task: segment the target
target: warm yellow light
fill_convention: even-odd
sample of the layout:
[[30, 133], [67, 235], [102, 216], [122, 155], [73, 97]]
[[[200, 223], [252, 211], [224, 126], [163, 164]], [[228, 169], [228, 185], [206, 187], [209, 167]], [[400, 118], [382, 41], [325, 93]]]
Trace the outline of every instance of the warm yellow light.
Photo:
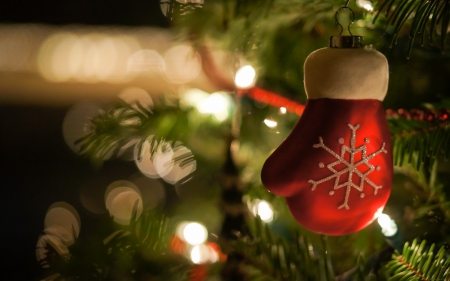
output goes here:
[[125, 225], [129, 224], [135, 210], [137, 213], [137, 217], [139, 217], [143, 210], [143, 206], [142, 197], [140, 193], [138, 188], [132, 183], [127, 181], [117, 181], [109, 185], [105, 193], [105, 205], [107, 210], [109, 211], [110, 215], [114, 217], [114, 221], [120, 224]]
[[389, 216], [385, 214], [380, 214], [378, 217], [378, 222], [382, 229], [382, 233], [386, 236], [390, 237], [396, 234], [398, 230], [397, 226], [394, 221], [395, 220], [391, 220]]
[[[151, 110], [152, 107], [153, 109], [153, 101], [149, 93], [143, 89], [138, 87], [130, 87], [121, 91], [118, 95], [118, 97], [138, 111], [142, 112], [141, 108], [139, 107], [143, 107], [147, 109], [147, 110]], [[139, 104], [140, 106], [137, 105]]]
[[282, 114], [286, 114], [287, 110], [285, 107], [280, 107], [280, 113]]
[[200, 264], [204, 263], [208, 261], [208, 248], [204, 245], [198, 245], [194, 247], [193, 247], [190, 253], [190, 257], [192, 262], [196, 264]]
[[106, 82], [115, 83], [121, 83], [127, 81], [133, 77], [127, 70], [127, 61], [131, 54], [140, 48], [139, 43], [134, 39], [128, 36], [114, 36], [106, 34], [94, 33], [79, 35], [72, 33], [64, 32], [50, 36], [42, 45], [38, 54], [38, 65], [39, 71], [45, 79], [55, 82], [76, 81], [88, 83]]
[[373, 11], [373, 6], [371, 2], [372, 1], [364, 0], [357, 0], [357, 4], [358, 6], [363, 8], [368, 11]]
[[197, 245], [201, 244], [205, 242], [207, 238], [207, 231], [205, 227], [202, 224], [194, 222], [192, 222], [185, 225], [180, 238], [181, 238], [191, 245]]
[[213, 114], [216, 118], [217, 120], [221, 121], [225, 120], [228, 116], [228, 107], [229, 105], [227, 97], [223, 93], [219, 92], [217, 92], [208, 96], [208, 98], [201, 100], [197, 103], [197, 108], [200, 113], [207, 114]]
[[195, 50], [195, 49], [188, 45], [178, 45], [171, 48], [164, 54], [165, 70], [164, 74], [166, 79], [171, 83], [178, 84], [182, 84], [190, 82], [196, 78], [200, 73], [202, 68], [200, 55]]
[[143, 74], [162, 74], [165, 69], [165, 63], [163, 58], [156, 50], [148, 49], [143, 49], [134, 53], [128, 58], [127, 65], [127, 72], [135, 72]]
[[267, 201], [261, 200], [255, 200], [253, 203], [252, 209], [252, 213], [256, 216], [258, 215], [261, 219], [262, 221], [266, 222], [270, 222], [273, 220], [273, 216], [274, 214], [271, 206]]
[[277, 122], [273, 120], [269, 119], [265, 119], [264, 122], [267, 127], [271, 128], [275, 128], [277, 126]]
[[189, 88], [183, 92], [180, 99], [182, 103], [181, 102], [181, 106], [187, 107], [188, 106], [196, 107], [198, 103], [199, 103], [204, 100], [205, 100], [209, 97], [208, 93], [196, 88]]
[[247, 65], [242, 67], [236, 72], [235, 77], [235, 84], [238, 88], [245, 89], [249, 88], [253, 86], [255, 82], [256, 73], [253, 67], [249, 65]]
[[204, 244], [200, 244], [193, 247], [190, 252], [190, 258], [193, 263], [198, 264], [206, 263], [208, 262], [213, 263], [217, 261], [218, 259], [218, 254], [211, 247]]

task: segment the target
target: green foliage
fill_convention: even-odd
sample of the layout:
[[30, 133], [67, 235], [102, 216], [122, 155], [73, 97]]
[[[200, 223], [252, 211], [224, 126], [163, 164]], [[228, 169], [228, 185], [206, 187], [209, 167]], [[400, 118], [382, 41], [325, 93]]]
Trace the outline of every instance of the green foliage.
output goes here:
[[250, 235], [246, 236], [238, 235], [238, 240], [234, 242], [233, 248], [236, 253], [243, 257], [243, 265], [250, 276], [248, 280], [334, 280], [333, 269], [327, 248], [326, 236], [322, 236], [323, 245], [321, 249], [315, 248], [309, 240], [298, 233], [295, 236], [295, 240], [293, 245], [289, 245], [284, 238], [278, 237], [273, 233], [268, 224], [263, 223], [259, 217], [248, 221], [248, 225], [250, 230]]
[[[441, 155], [447, 161], [450, 157], [450, 122], [446, 120], [442, 122], [437, 117], [432, 121], [416, 120], [405, 118], [388, 118], [388, 123], [392, 138], [393, 146], [394, 165], [401, 166], [405, 163], [410, 163], [415, 162], [415, 167], [418, 171], [422, 165], [426, 162], [430, 168], [436, 159]], [[450, 108], [450, 100], [444, 100], [440, 105], [429, 105], [430, 109], [436, 111], [442, 109]]]
[[449, 1], [433, 0], [384, 0], [379, 5], [379, 11], [374, 19], [374, 23], [382, 12], [386, 12], [387, 22], [386, 31], [392, 34], [391, 47], [395, 45], [405, 23], [412, 18], [409, 29], [409, 44], [407, 54], [409, 58], [412, 47], [416, 38], [420, 36], [420, 44], [424, 47], [426, 34], [428, 29], [428, 37], [430, 45], [434, 45], [434, 39], [436, 32], [440, 37], [439, 43], [442, 54], [445, 52], [445, 43], [447, 36], [447, 31], [450, 18], [450, 5]]
[[[223, 125], [216, 124], [204, 116], [202, 122], [191, 122], [194, 120], [199, 121], [199, 116], [191, 108], [181, 109], [178, 105], [174, 106], [159, 105], [154, 109], [144, 108], [141, 104], [137, 103], [130, 105], [123, 102], [119, 102], [114, 106], [100, 113], [91, 119], [88, 125], [89, 131], [86, 135], [77, 140], [75, 144], [79, 149], [79, 153], [83, 156], [89, 158], [95, 165], [101, 165], [103, 161], [120, 156], [123, 147], [127, 145], [136, 143], [140, 144], [150, 137], [151, 152], [155, 151], [161, 146], [169, 144], [174, 147], [180, 142], [187, 142], [193, 134], [205, 134], [209, 135], [204, 139], [209, 139], [215, 135], [219, 137], [223, 134]], [[178, 159], [178, 161], [189, 161], [189, 159]]]
[[410, 246], [408, 242], [405, 243], [402, 255], [396, 251], [392, 256], [392, 260], [386, 264], [387, 271], [391, 274], [389, 281], [402, 280], [422, 281], [441, 280], [449, 280], [450, 276], [450, 259], [446, 257], [445, 247], [443, 245], [436, 254], [434, 252], [435, 244], [432, 244], [430, 248], [426, 250], [426, 241], [424, 240], [419, 244], [417, 240], [415, 239]]
[[40, 261], [41, 265], [47, 266], [46, 276], [55, 276], [57, 280], [141, 280], [145, 277], [154, 280], [186, 280], [191, 265], [185, 258], [173, 252], [169, 247], [174, 230], [170, 228], [168, 219], [154, 211], [144, 211], [138, 219], [135, 211], [129, 225], [123, 226], [115, 225], [120, 228], [113, 232], [100, 243], [93, 245], [77, 238], [69, 248], [69, 254], [63, 256], [59, 254], [51, 244], [47, 244], [46, 258]]

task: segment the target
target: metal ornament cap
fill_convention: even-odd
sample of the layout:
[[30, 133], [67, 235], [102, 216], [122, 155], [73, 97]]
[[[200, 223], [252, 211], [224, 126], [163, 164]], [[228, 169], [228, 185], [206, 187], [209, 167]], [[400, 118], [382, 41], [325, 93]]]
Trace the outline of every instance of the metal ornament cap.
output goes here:
[[363, 37], [361, 36], [344, 36], [340, 35], [338, 36], [330, 36], [330, 48], [361, 48], [364, 46], [362, 45]]

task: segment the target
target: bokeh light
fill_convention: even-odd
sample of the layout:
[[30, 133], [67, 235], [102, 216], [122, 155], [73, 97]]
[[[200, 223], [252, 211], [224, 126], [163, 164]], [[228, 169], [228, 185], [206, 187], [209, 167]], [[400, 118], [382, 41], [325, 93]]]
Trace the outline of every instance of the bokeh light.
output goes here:
[[118, 94], [118, 97], [128, 104], [136, 110], [142, 113], [144, 113], [138, 105], [138, 104], [142, 107], [150, 111], [153, 107], [153, 101], [149, 93], [143, 89], [138, 87], [130, 87], [125, 89]]
[[144, 142], [136, 144], [134, 152], [135, 162], [139, 170], [146, 176], [150, 178], [161, 178], [172, 185], [182, 180], [186, 181], [189, 175], [193, 173], [196, 169], [196, 161], [191, 151], [179, 143], [173, 148], [169, 142], [159, 141], [153, 141], [153, 136], [149, 136]]
[[[63, 257], [69, 255], [69, 251], [67, 246], [63, 244], [59, 238], [52, 235], [44, 234], [39, 237], [36, 246], [36, 250], [35, 252], [37, 261], [41, 261], [47, 257], [48, 250], [46, 249], [49, 245], [50, 246], [54, 249], [55, 249], [58, 254]], [[41, 266], [48, 269], [49, 265], [45, 263]]]
[[274, 214], [272, 206], [266, 201], [257, 199], [250, 203], [249, 206], [250, 209], [253, 214], [260, 217], [262, 221], [267, 222], [267, 223], [272, 221], [274, 216]]
[[217, 92], [208, 96], [208, 98], [202, 100], [197, 103], [197, 108], [200, 113], [207, 114], [213, 114], [218, 121], [224, 121], [228, 116], [229, 101], [226, 93], [221, 92]]
[[280, 110], [280, 114], [286, 114], [287, 110], [285, 107], [280, 107], [279, 112]]
[[252, 87], [255, 83], [255, 81], [256, 73], [253, 67], [249, 65], [247, 65], [242, 67], [236, 72], [234, 81], [236, 86], [241, 89], [246, 89]]
[[193, 263], [198, 264], [209, 263], [213, 263], [217, 261], [218, 259], [218, 255], [213, 248], [208, 245], [202, 244], [193, 247], [190, 252], [190, 258]]
[[76, 81], [86, 83], [96, 83], [100, 82], [119, 83], [127, 82], [133, 77], [131, 72], [127, 72], [127, 62], [131, 55], [141, 48], [138, 42], [133, 38], [125, 35], [115, 36], [99, 33], [92, 33], [81, 35], [71, 32], [61, 32], [49, 36], [41, 46], [37, 59], [38, 69], [41, 75], [46, 79], [53, 82], [57, 82]]
[[182, 93], [180, 100], [182, 102], [179, 104], [183, 107], [196, 107], [198, 103], [199, 103], [204, 100], [208, 99], [209, 95], [208, 93], [196, 88], [190, 88], [188, 89]]
[[132, 73], [143, 74], [156, 75], [154, 74], [162, 75], [165, 70], [165, 63], [163, 58], [160, 53], [155, 50], [147, 49], [143, 49], [134, 53], [128, 58], [127, 65], [127, 71]]
[[153, 135], [148, 137], [145, 141], [136, 145], [134, 151], [134, 160], [136, 165], [141, 172], [146, 176], [150, 178], [158, 178], [160, 177], [156, 168], [153, 160], [159, 156], [158, 151], [155, 151], [152, 156], [152, 140], [154, 136]]
[[75, 142], [82, 137], [91, 132], [90, 121], [92, 118], [100, 114], [102, 110], [98, 105], [92, 103], [86, 102], [79, 102], [72, 106], [65, 116], [62, 127], [63, 136], [66, 143], [71, 150], [77, 153], [79, 152], [79, 145], [76, 145]]
[[177, 235], [184, 241], [191, 245], [198, 245], [204, 243], [206, 240], [208, 235], [207, 230], [202, 224], [195, 222], [183, 222], [178, 225], [177, 230]]
[[363, 8], [368, 11], [373, 11], [373, 5], [371, 1], [367, 0], [357, 0], [356, 2], [359, 7]]
[[[69, 254], [68, 247], [74, 243], [79, 234], [81, 224], [79, 216], [76, 210], [69, 204], [65, 202], [57, 202], [52, 204], [47, 211], [44, 221], [44, 234], [39, 237], [36, 246], [36, 257], [39, 262], [46, 257], [48, 251], [46, 248], [49, 246], [53, 247], [62, 257]], [[42, 267], [48, 267], [48, 264], [43, 263]]]
[[165, 78], [171, 83], [178, 84], [182, 84], [190, 82], [196, 78], [200, 73], [202, 68], [201, 63], [201, 57], [191, 46], [182, 44], [184, 45], [178, 45], [171, 48], [164, 54], [165, 70]]
[[178, 145], [173, 149], [173, 153], [172, 158], [173, 165], [170, 171], [166, 174], [161, 177], [166, 181], [171, 184], [175, 184], [182, 180], [185, 182], [188, 180], [190, 175], [195, 171], [197, 166], [192, 153], [189, 149], [182, 145]]
[[31, 60], [33, 49], [37, 42], [36, 37], [32, 35], [36, 27], [33, 25], [14, 25], [10, 24], [8, 25], [0, 25], [0, 71], [19, 71], [30, 70]]
[[49, 234], [60, 237], [62, 240], [66, 241], [69, 245], [73, 243], [74, 239], [73, 235], [79, 236], [81, 222], [77, 211], [69, 204], [65, 202], [56, 202], [50, 206], [46, 214], [44, 222], [44, 231], [49, 230]]
[[271, 128], [275, 128], [277, 126], [277, 122], [271, 119], [265, 119], [264, 122], [267, 127]]
[[117, 181], [109, 185], [105, 193], [105, 201], [106, 209], [109, 211], [110, 215], [114, 217], [114, 221], [120, 224], [125, 225], [129, 224], [134, 211], [136, 211], [137, 218], [139, 218], [143, 210], [143, 206], [142, 197], [138, 188], [132, 183], [128, 181]]

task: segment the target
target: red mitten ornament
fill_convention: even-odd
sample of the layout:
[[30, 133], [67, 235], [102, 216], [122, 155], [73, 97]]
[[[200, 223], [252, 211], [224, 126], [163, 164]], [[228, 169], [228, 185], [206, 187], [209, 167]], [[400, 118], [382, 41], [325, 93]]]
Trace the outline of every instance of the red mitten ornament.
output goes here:
[[272, 153], [263, 166], [261, 178], [264, 185], [270, 192], [285, 197], [291, 213], [300, 224], [311, 231], [328, 235], [343, 235], [358, 231], [372, 222], [384, 207], [390, 193], [393, 170], [391, 141], [382, 104], [387, 90], [388, 78], [388, 65], [385, 57], [374, 49], [360, 48], [361, 36], [336, 36], [331, 38], [330, 48], [319, 49], [308, 56], [304, 66], [304, 81], [308, 100], [303, 114], [291, 133], [279, 147]]

